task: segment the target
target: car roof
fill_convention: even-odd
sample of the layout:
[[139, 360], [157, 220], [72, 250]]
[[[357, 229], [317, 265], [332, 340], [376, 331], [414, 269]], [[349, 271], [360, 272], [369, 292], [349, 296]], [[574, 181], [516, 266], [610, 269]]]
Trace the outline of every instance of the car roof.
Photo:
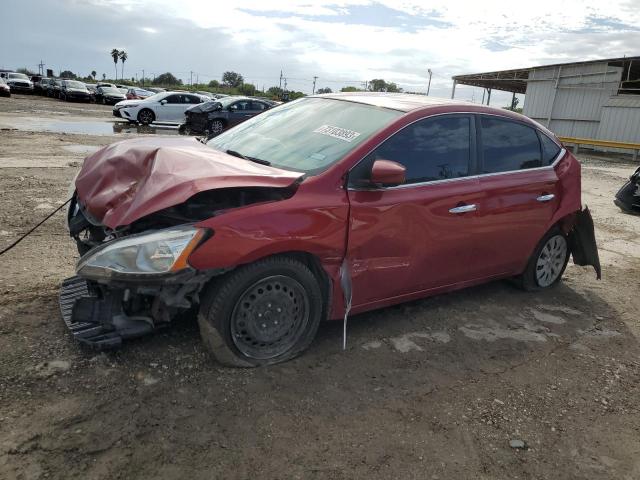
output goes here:
[[414, 94], [379, 92], [343, 92], [327, 94], [314, 95], [310, 97], [328, 98], [365, 104], [407, 112], [427, 107], [452, 106], [458, 105], [461, 106], [477, 105], [470, 102]]

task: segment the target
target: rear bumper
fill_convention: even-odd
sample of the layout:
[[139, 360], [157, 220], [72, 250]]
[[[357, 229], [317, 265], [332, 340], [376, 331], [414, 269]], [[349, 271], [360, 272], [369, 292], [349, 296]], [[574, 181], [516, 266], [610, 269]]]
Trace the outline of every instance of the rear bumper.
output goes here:
[[594, 224], [589, 210], [586, 206], [584, 209], [576, 213], [575, 222], [573, 227], [568, 236], [569, 244], [573, 258], [574, 264], [582, 266], [592, 266], [596, 273], [597, 279], [601, 279], [601, 268], [595, 234]]

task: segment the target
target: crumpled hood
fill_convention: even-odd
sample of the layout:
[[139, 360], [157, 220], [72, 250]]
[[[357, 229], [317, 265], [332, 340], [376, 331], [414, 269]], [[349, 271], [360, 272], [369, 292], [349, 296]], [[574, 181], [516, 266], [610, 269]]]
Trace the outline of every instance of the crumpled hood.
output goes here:
[[86, 158], [75, 183], [78, 201], [92, 218], [112, 229], [129, 224], [147, 215], [184, 202], [199, 192], [220, 188], [241, 187], [288, 187], [301, 177], [302, 173], [288, 171], [247, 161], [210, 148], [193, 138], [147, 137], [122, 141], [106, 146]]

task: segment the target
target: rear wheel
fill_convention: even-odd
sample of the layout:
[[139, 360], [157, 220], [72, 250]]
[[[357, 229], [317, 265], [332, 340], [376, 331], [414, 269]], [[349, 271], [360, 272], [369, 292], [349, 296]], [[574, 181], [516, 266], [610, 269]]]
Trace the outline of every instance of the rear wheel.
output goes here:
[[153, 112], [149, 109], [145, 108], [138, 113], [137, 118], [138, 122], [144, 125], [148, 125], [152, 123], [155, 119], [155, 116]]
[[323, 312], [322, 294], [317, 279], [306, 265], [290, 257], [271, 257], [232, 271], [213, 285], [206, 291], [198, 318], [202, 338], [207, 347], [221, 364], [237, 367], [253, 367], [283, 362], [298, 355], [309, 346], [316, 334]]
[[520, 278], [520, 283], [522, 288], [529, 291], [534, 291], [549, 288], [557, 284], [560, 280], [566, 268], [570, 254], [567, 238], [558, 228], [554, 228], [545, 235], [536, 248], [524, 272]]

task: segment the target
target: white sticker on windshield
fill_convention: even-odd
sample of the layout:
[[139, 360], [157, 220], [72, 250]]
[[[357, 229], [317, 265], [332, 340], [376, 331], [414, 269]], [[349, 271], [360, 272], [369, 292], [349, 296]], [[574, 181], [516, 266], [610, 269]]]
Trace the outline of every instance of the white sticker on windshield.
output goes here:
[[334, 126], [328, 125], [323, 125], [312, 132], [318, 133], [340, 139], [349, 143], [360, 135], [360, 133], [346, 129]]

